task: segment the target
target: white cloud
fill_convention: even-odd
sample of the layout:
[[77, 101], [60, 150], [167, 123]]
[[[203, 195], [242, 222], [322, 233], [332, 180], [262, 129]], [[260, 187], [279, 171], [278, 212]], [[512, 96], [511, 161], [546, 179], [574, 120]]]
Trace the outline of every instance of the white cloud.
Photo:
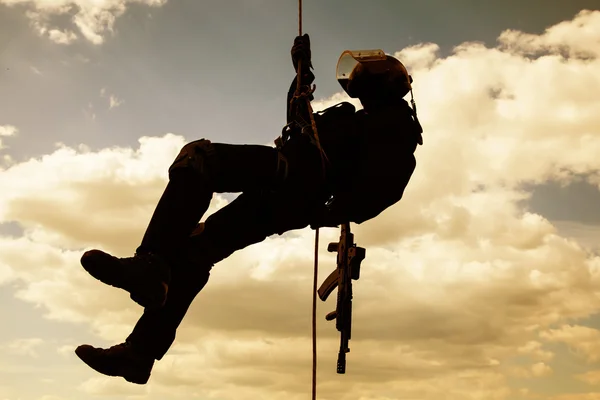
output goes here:
[[77, 39], [77, 35], [73, 32], [69, 30], [49, 29], [48, 34], [49, 39], [56, 43], [60, 44], [64, 44], [66, 45], [70, 44]]
[[61, 345], [56, 349], [57, 353], [64, 357], [69, 357], [73, 355], [77, 345]]
[[2, 156], [2, 160], [4, 164], [4, 165], [8, 166], [13, 164], [14, 163], [14, 159], [9, 155], [7, 154]]
[[2, 141], [2, 137], [8, 137], [16, 135], [18, 133], [18, 129], [15, 126], [11, 125], [0, 125], [0, 149], [4, 149], [5, 147]]
[[0, 136], [11, 136], [15, 135], [18, 131], [16, 127], [11, 125], [2, 125], [4, 126], [0, 126]]
[[541, 377], [549, 375], [552, 373], [552, 368], [551, 368], [546, 364], [542, 362], [540, 362], [533, 365], [532, 364], [531, 370], [533, 374], [533, 376], [537, 377]]
[[[109, 109], [117, 108], [118, 107], [123, 104], [124, 101], [113, 94], [109, 94], [111, 95], [108, 95], [108, 103]], [[102, 98], [106, 98], [107, 96], [107, 92], [106, 88], [101, 88], [100, 93], [100, 97]]]
[[16, 339], [12, 341], [3, 347], [10, 353], [23, 356], [38, 357], [37, 348], [44, 344], [44, 340], [40, 338], [24, 338], [22, 339]]
[[84, 393], [91, 395], [102, 396], [139, 396], [148, 393], [148, 387], [137, 385], [132, 385], [124, 381], [112, 379], [113, 378], [103, 377], [95, 377], [87, 380], [80, 385], [78, 389]]
[[597, 45], [597, 41], [600, 34], [600, 27], [597, 21], [597, 11], [585, 10], [580, 12], [573, 21], [564, 21], [549, 28], [541, 35], [530, 34], [514, 30], [507, 30], [500, 35], [499, 40], [501, 49], [518, 55], [535, 56], [542, 54], [561, 54], [573, 58], [592, 59], [600, 56], [600, 50]]
[[69, 44], [78, 38], [76, 33], [69, 29], [60, 29], [52, 26], [50, 20], [52, 16], [67, 14], [71, 15], [71, 21], [85, 39], [96, 45], [103, 44], [106, 33], [114, 33], [113, 29], [116, 19], [122, 15], [131, 4], [142, 4], [152, 7], [159, 7], [165, 4], [168, 0], [0, 0], [0, 4], [11, 6], [24, 6], [28, 9], [27, 14], [35, 31], [42, 36], [46, 35], [54, 42], [62, 44]]
[[111, 109], [115, 108], [119, 106], [124, 102], [116, 97], [117, 96], [111, 95], [109, 98], [109, 109]]
[[529, 341], [524, 345], [518, 348], [519, 353], [528, 355], [537, 360], [546, 361], [552, 360], [554, 356], [554, 353], [550, 351], [544, 350], [541, 342], [535, 341]]
[[519, 365], [510, 365], [505, 369], [507, 376], [523, 379], [528, 379], [537, 378], [537, 379], [551, 375], [553, 371], [550, 366], [543, 362], [539, 362], [531, 365], [527, 367]]
[[37, 400], [68, 400], [63, 397], [52, 395], [44, 395]]
[[[79, 150], [62, 147], [51, 155], [17, 164], [0, 173], [0, 186], [7, 189], [0, 192], [0, 221], [17, 221], [25, 228], [26, 234], [20, 238], [0, 237], [0, 279], [10, 281], [18, 278], [28, 282], [27, 287], [17, 293], [20, 298], [48, 308], [48, 318], [78, 322], [88, 321], [95, 331], [111, 340], [122, 339], [138, 316], [138, 308], [130, 303], [128, 296], [120, 291], [98, 284], [78, 266], [82, 249], [99, 246], [123, 255], [131, 255], [132, 249], [137, 246], [167, 179], [167, 169], [184, 143], [183, 138], [169, 134], [162, 138], [140, 138], [140, 150], [112, 148], [93, 153], [83, 147]], [[210, 211], [223, 205], [223, 200], [217, 198]], [[36, 193], [40, 189], [50, 196], [42, 198]]]
[[551, 342], [561, 342], [566, 344], [577, 354], [590, 362], [595, 362], [600, 360], [600, 330], [594, 329], [589, 327], [576, 325], [564, 325], [557, 329], [551, 329], [541, 332], [540, 336], [544, 339]]
[[[521, 204], [532, 194], [521, 185], [556, 180], [567, 182], [579, 174], [589, 174], [591, 183], [599, 184], [600, 104], [592, 99], [600, 87], [600, 59], [578, 58], [584, 45], [599, 39], [600, 13], [583, 13], [571, 21], [537, 36], [506, 33], [497, 49], [470, 42], [458, 47], [453, 55], [440, 59], [433, 44], [420, 45], [397, 53], [414, 77], [415, 95], [424, 129], [425, 144], [417, 150], [418, 167], [401, 203], [385, 211], [379, 219], [353, 227], [358, 244], [368, 249], [360, 280], [355, 283], [354, 328], [346, 377], [335, 374], [338, 337], [333, 325], [322, 320], [335, 301], [319, 304], [319, 391], [321, 399], [507, 399], [518, 391], [535, 398], [535, 388], [511, 387], [511, 376], [552, 380], [549, 362], [560, 363], [563, 356], [545, 349], [541, 342], [563, 342], [592, 361], [600, 359], [598, 332], [579, 321], [600, 312], [600, 260], [575, 241], [567, 238], [546, 217], [532, 213]], [[139, 148], [76, 149], [63, 146], [50, 155], [15, 164], [0, 173], [0, 222], [17, 221], [26, 229], [23, 238], [0, 237], [0, 264], [24, 285], [18, 297], [42, 306], [50, 318], [87, 325], [104, 340], [122, 341], [141, 312], [124, 293], [97, 283], [80, 269], [77, 262], [83, 248], [98, 247], [118, 255], [132, 255], [166, 181], [167, 169], [184, 142], [182, 137], [169, 134], [159, 138], [141, 138]], [[237, 399], [305, 398], [310, 384], [310, 300], [313, 233], [305, 230], [284, 236], [276, 236], [238, 252], [214, 268], [211, 280], [191, 309], [178, 334], [177, 346], [155, 367], [148, 389], [153, 394], [189, 398], [191, 392], [208, 398]], [[333, 269], [334, 255], [325, 252], [325, 243], [337, 240], [337, 229], [322, 230], [321, 279]], [[116, 380], [97, 379], [83, 386], [89, 392], [113, 392], [103, 386]], [[346, 99], [341, 95], [315, 103], [315, 110]], [[227, 203], [218, 195], [211, 212]], [[555, 399], [585, 399], [569, 393]], [[528, 365], [514, 361], [518, 356], [528, 356]]]

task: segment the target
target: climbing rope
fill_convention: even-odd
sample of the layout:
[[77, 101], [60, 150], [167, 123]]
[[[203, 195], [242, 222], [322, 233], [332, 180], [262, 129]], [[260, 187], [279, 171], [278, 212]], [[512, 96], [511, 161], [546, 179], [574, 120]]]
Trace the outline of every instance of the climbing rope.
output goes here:
[[[319, 227], [317, 226], [315, 230], [314, 268], [313, 285], [312, 312], [312, 400], [316, 400], [316, 384], [317, 362], [317, 349], [316, 326], [317, 291], [318, 281], [318, 261], [319, 239]], [[306, 90], [302, 90], [301, 80], [302, 74], [302, 64], [299, 60], [297, 71], [297, 86], [293, 101], [299, 98], [304, 98], [306, 102], [308, 111], [311, 121], [311, 125], [315, 138], [316, 144], [320, 152], [323, 176], [325, 179], [325, 162], [326, 156], [321, 146], [317, 128], [309, 96], [314, 92], [316, 85]], [[298, 0], [298, 18], [299, 26], [298, 37], [303, 35], [302, 17], [303, 5], [302, 0]]]
[[315, 234], [314, 268], [313, 291], [312, 321], [312, 354], [313, 358], [312, 363], [312, 400], [316, 400], [316, 380], [317, 364], [316, 321], [316, 300], [317, 294], [318, 272], [318, 261], [319, 239], [319, 229], [317, 226]]

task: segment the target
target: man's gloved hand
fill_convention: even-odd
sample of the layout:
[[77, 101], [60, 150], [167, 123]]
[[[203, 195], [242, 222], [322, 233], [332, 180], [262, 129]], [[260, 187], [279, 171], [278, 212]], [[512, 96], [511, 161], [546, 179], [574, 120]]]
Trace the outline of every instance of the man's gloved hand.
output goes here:
[[303, 36], [297, 36], [294, 41], [294, 44], [291, 50], [291, 54], [294, 67], [297, 72], [299, 62], [303, 63], [302, 64], [302, 68], [303, 72], [307, 72], [308, 68], [312, 68], [311, 57], [310, 38], [308, 34], [304, 34]]

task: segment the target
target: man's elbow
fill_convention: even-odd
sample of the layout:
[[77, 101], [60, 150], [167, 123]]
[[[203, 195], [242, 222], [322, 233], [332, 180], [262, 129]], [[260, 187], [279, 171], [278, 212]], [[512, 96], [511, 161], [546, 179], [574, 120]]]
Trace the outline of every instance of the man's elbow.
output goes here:
[[397, 203], [401, 200], [403, 196], [404, 190], [402, 190], [394, 193], [394, 194], [384, 198], [380, 199], [376, 202], [372, 202], [369, 204], [365, 204], [361, 207], [356, 207], [352, 216], [352, 222], [359, 224], [365, 222], [374, 218], [378, 216], [386, 210]]

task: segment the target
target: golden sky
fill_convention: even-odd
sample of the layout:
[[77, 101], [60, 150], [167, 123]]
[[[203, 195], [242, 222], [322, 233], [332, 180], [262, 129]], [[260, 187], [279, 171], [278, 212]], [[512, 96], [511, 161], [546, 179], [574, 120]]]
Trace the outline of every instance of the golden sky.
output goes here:
[[[554, 221], [530, 210], [526, 203], [533, 193], [529, 186], [552, 181], [568, 184], [582, 178], [600, 188], [600, 12], [585, 11], [538, 34], [506, 29], [493, 47], [475, 41], [462, 43], [445, 57], [434, 42], [396, 48], [395, 55], [403, 61], [414, 78], [414, 91], [424, 132], [424, 145], [416, 150], [417, 168], [402, 200], [372, 221], [353, 227], [357, 244], [368, 249], [359, 280], [355, 282], [354, 327], [346, 375], [335, 374], [339, 335], [323, 316], [335, 307], [334, 295], [326, 304], [319, 303], [319, 399], [326, 400], [599, 400], [600, 384], [600, 260], [595, 249], [600, 226], [580, 221]], [[0, 400], [134, 399], [298, 400], [310, 397], [311, 358], [310, 323], [314, 231], [294, 231], [237, 252], [214, 268], [210, 281], [191, 308], [168, 355], [156, 364], [148, 385], [138, 386], [96, 374], [76, 358], [72, 350], [82, 342], [104, 347], [123, 341], [142, 311], [124, 292], [102, 285], [85, 273], [78, 263], [83, 250], [96, 247], [123, 257], [133, 254], [167, 179], [167, 168], [187, 139], [182, 134], [157, 132], [139, 135], [136, 145], [75, 146], [58, 143], [55, 149], [28, 159], [14, 157], [10, 142], [24, 133], [8, 120], [0, 122], [0, 222], [17, 224], [22, 230], [0, 235], [0, 286], [14, 289], [14, 297], [1, 303], [4, 326], [0, 344]], [[320, 281], [334, 269], [334, 255], [326, 252], [326, 243], [337, 240], [336, 228], [321, 231]], [[35, 306], [38, 328], [25, 331], [17, 327], [34, 320], [17, 312], [17, 302]], [[348, 99], [339, 93], [314, 102], [317, 110]], [[227, 204], [228, 198], [216, 195], [209, 213]], [[128, 103], [104, 94], [111, 108], [126, 107]]]

